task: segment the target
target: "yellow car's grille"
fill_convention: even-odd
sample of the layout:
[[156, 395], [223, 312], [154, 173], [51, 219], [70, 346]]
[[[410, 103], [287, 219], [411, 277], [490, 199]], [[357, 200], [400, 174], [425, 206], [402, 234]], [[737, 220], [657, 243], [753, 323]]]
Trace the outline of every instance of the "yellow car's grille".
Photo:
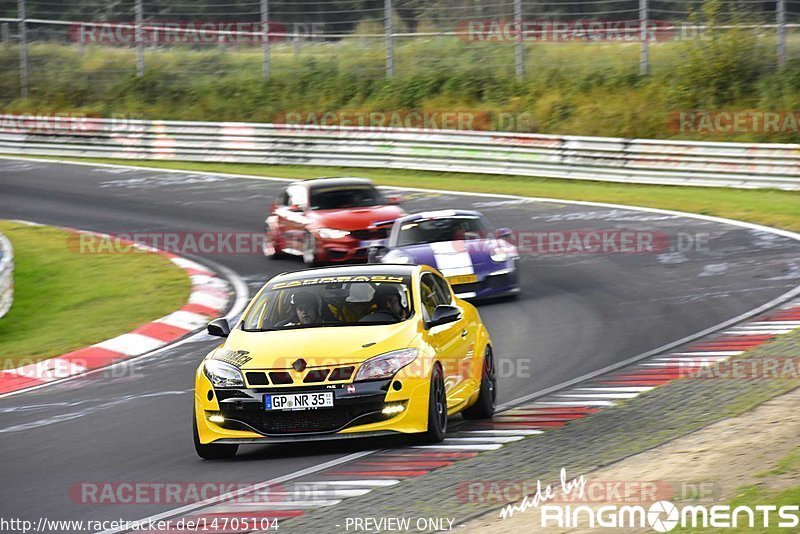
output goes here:
[[330, 368], [319, 368], [309, 369], [304, 372], [277, 371], [249, 371], [245, 372], [245, 376], [248, 386], [253, 387], [278, 386], [288, 386], [298, 384], [317, 384], [327, 382], [340, 382], [350, 380], [355, 370], [355, 366], [346, 366]]

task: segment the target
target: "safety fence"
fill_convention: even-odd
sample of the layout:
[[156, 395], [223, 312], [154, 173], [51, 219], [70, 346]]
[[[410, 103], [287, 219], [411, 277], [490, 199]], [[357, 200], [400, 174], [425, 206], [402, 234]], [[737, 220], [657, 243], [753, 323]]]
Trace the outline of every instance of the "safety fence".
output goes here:
[[[581, 68], [622, 65], [643, 75], [659, 65], [668, 70], [684, 53], [665, 54], [660, 48], [669, 41], [693, 40], [700, 35], [717, 36], [734, 28], [758, 41], [754, 50], [780, 65], [798, 54], [799, 0], [503, 0], [482, 3], [471, 0], [378, 0], [366, 2], [351, 0], [201, 0], [189, 1], [147, 0], [0, 0], [0, 59], [9, 79], [0, 86], [0, 100], [47, 93], [54, 81], [79, 71], [94, 84], [107, 84], [131, 75], [142, 77], [146, 72], [164, 70], [175, 75], [177, 87], [184, 76], [197, 76], [200, 70], [261, 71], [264, 78], [281, 73], [293, 73], [306, 63], [337, 64], [342, 70], [372, 77], [401, 75], [419, 68], [438, 70], [443, 64], [479, 62], [483, 66], [521, 78], [538, 76], [543, 68], [556, 65], [577, 76]], [[212, 54], [189, 64], [190, 55], [172, 55], [168, 50], [245, 52], [227, 60]], [[11, 52], [3, 62], [3, 50]]]
[[45, 121], [7, 116], [0, 123], [0, 154], [133, 159], [357, 167], [460, 172], [656, 184], [800, 190], [800, 144], [757, 144], [567, 136], [494, 132], [247, 123], [126, 120], [51, 117]]
[[13, 254], [13, 249], [7, 238], [2, 234], [0, 234], [0, 318], [7, 314], [11, 307], [13, 302], [13, 289], [14, 285], [13, 278], [14, 267]]

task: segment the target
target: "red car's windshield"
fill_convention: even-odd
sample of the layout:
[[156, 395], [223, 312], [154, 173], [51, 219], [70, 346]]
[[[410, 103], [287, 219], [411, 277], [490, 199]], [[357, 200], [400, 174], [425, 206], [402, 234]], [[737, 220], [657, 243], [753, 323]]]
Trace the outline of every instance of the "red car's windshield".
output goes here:
[[365, 207], [383, 205], [387, 203], [375, 187], [370, 185], [358, 186], [353, 186], [348, 186], [317, 188], [312, 189], [310, 193], [310, 209], [315, 210], [339, 209], [348, 208]]

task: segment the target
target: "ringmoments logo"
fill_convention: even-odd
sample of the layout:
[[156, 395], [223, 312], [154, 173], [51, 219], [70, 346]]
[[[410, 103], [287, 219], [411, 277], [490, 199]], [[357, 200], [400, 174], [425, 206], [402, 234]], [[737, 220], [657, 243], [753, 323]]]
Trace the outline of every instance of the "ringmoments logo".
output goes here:
[[763, 528], [796, 529], [800, 524], [799, 505], [776, 506], [772, 505], [740, 506], [732, 507], [728, 505], [689, 505], [679, 508], [669, 501], [659, 501], [646, 508], [642, 506], [616, 506], [612, 505], [599, 507], [547, 505], [541, 506], [540, 524], [542, 528], [554, 527], [563, 528], [649, 528], [660, 533], [670, 532], [677, 527], [686, 528], [715, 528], [719, 529], [736, 528]]
[[539, 527], [564, 529], [581, 528], [648, 528], [660, 533], [670, 532], [677, 527], [686, 528], [715, 528], [719, 529], [736, 528], [763, 528], [796, 529], [800, 524], [800, 505], [779, 505], [761, 504], [752, 506], [708, 505], [687, 505], [680, 508], [670, 501], [661, 500], [648, 505], [626, 505], [607, 504], [600, 506], [563, 504], [564, 501], [583, 501], [588, 482], [583, 475], [570, 480], [566, 477], [566, 469], [561, 469], [560, 484], [555, 486], [537, 481], [534, 492], [525, 496], [520, 502], [505, 506], [500, 513], [501, 518], [505, 519], [515, 514], [533, 509], [539, 509]]

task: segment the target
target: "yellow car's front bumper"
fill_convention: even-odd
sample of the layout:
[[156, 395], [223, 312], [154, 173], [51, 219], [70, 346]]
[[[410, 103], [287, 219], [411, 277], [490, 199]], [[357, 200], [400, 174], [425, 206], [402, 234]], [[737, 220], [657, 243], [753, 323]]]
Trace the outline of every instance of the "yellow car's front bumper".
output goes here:
[[[197, 423], [198, 437], [201, 444], [218, 443], [272, 443], [337, 439], [383, 435], [395, 433], [418, 433], [427, 431], [430, 380], [402, 371], [392, 379], [364, 383], [310, 386], [274, 389], [259, 389], [215, 390], [200, 366], [196, 375], [194, 416]], [[311, 391], [334, 391], [334, 407], [303, 411], [266, 412], [262, 398], [265, 393], [299, 393]], [[404, 406], [400, 413], [382, 413], [387, 406]]]

